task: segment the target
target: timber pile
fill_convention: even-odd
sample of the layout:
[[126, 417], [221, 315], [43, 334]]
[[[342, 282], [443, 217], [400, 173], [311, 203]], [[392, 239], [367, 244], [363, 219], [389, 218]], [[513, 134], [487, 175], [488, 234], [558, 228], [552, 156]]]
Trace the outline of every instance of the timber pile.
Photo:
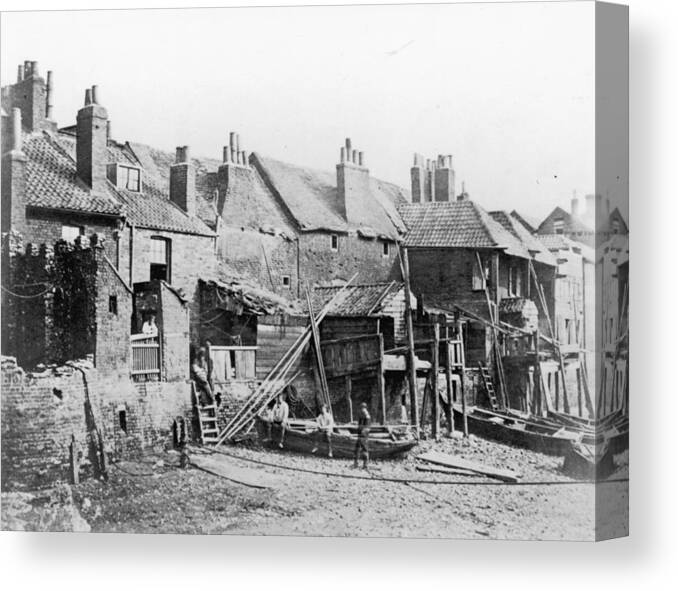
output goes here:
[[447, 468], [460, 470], [480, 474], [506, 482], [514, 483], [518, 481], [518, 476], [515, 472], [484, 465], [447, 454], [433, 451], [428, 452], [417, 456], [417, 459], [433, 464], [443, 466]]
[[311, 318], [310, 324], [276, 364], [263, 382], [229, 422], [219, 435], [215, 445], [219, 445], [228, 439], [232, 439], [242, 430], [251, 425], [257, 415], [282, 391], [293, 381], [295, 376], [288, 378], [289, 372], [301, 356], [314, 333], [314, 329], [326, 316], [336, 301], [357, 276], [357, 272], [334, 296], [323, 308], [315, 319]]

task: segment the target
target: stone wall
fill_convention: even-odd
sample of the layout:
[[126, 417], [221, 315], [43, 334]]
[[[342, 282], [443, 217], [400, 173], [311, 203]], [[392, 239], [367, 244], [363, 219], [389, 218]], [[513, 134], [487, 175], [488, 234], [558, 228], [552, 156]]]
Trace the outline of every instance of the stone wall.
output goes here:
[[190, 389], [187, 382], [134, 384], [127, 376], [114, 373], [98, 371], [85, 363], [49, 368], [40, 373], [24, 373], [13, 358], [2, 357], [1, 423], [2, 427], [2, 488], [34, 488], [51, 484], [57, 480], [71, 480], [71, 442], [74, 437], [79, 453], [82, 477], [96, 475], [100, 467], [99, 432], [107, 459], [113, 461], [136, 455], [153, 446], [172, 446], [172, 422], [179, 416], [189, 419], [191, 411]]

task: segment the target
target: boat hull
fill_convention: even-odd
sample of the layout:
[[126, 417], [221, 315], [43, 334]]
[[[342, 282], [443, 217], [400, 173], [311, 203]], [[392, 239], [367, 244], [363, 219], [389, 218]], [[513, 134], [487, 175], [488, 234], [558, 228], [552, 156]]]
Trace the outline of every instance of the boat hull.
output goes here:
[[[315, 431], [313, 422], [293, 422], [285, 433], [283, 449], [305, 454], [311, 454], [321, 457], [328, 457], [329, 451], [327, 440]], [[417, 441], [411, 437], [394, 433], [393, 437], [389, 436], [388, 431], [382, 428], [376, 433], [370, 435], [369, 442], [369, 449], [370, 459], [380, 459], [394, 457], [405, 453], [417, 445]], [[334, 458], [354, 458], [357, 441], [356, 427], [351, 425], [340, 425], [332, 435], [332, 449]], [[271, 432], [271, 440], [267, 440], [269, 424], [258, 417], [257, 426], [259, 440], [264, 447], [279, 448], [280, 432], [278, 427], [273, 426]]]

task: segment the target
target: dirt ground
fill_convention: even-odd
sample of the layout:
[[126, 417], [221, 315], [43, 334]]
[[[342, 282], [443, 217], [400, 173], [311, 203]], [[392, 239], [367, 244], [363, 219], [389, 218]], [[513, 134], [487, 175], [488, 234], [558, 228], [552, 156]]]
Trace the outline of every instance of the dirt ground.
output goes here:
[[[267, 489], [251, 488], [192, 467], [180, 470], [176, 452], [159, 453], [136, 461], [111, 465], [109, 481], [89, 480], [71, 488], [74, 513], [82, 517], [93, 532], [109, 532], [398, 537], [432, 537], [561, 540], [593, 540], [597, 504], [600, 509], [599, 520], [607, 524], [604, 535], [624, 535], [628, 521], [628, 482], [599, 484], [598, 504], [593, 483], [575, 483], [560, 471], [563, 460], [472, 437], [468, 440], [445, 439], [437, 443], [424, 441], [405, 458], [373, 463], [368, 471], [352, 469], [351, 462], [241, 446], [222, 448], [227, 455], [211, 453], [210, 461], [245, 468], [265, 477], [272, 487]], [[521, 482], [541, 482], [537, 484], [509, 485], [480, 476], [452, 475], [417, 471], [416, 455], [430, 449], [450, 453], [471, 460], [517, 471]], [[7, 508], [32, 505], [25, 493], [3, 493], [3, 525], [10, 525]], [[618, 467], [612, 479], [628, 476], [627, 454], [615, 458]], [[26, 517], [23, 529], [43, 529]], [[43, 505], [50, 505], [48, 493], [37, 494]], [[205, 452], [195, 448], [191, 453], [196, 458]], [[383, 478], [403, 479], [408, 482], [387, 482]]]

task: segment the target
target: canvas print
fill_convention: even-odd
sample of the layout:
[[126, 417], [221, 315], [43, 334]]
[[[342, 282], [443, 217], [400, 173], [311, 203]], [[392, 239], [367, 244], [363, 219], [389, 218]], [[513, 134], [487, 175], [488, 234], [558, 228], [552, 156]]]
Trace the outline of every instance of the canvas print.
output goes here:
[[598, 540], [628, 535], [629, 419], [628, 12], [625, 6], [592, 2], [505, 3], [478, 4], [15, 12], [1, 14], [2, 146], [2, 529], [40, 531], [554, 540]]

